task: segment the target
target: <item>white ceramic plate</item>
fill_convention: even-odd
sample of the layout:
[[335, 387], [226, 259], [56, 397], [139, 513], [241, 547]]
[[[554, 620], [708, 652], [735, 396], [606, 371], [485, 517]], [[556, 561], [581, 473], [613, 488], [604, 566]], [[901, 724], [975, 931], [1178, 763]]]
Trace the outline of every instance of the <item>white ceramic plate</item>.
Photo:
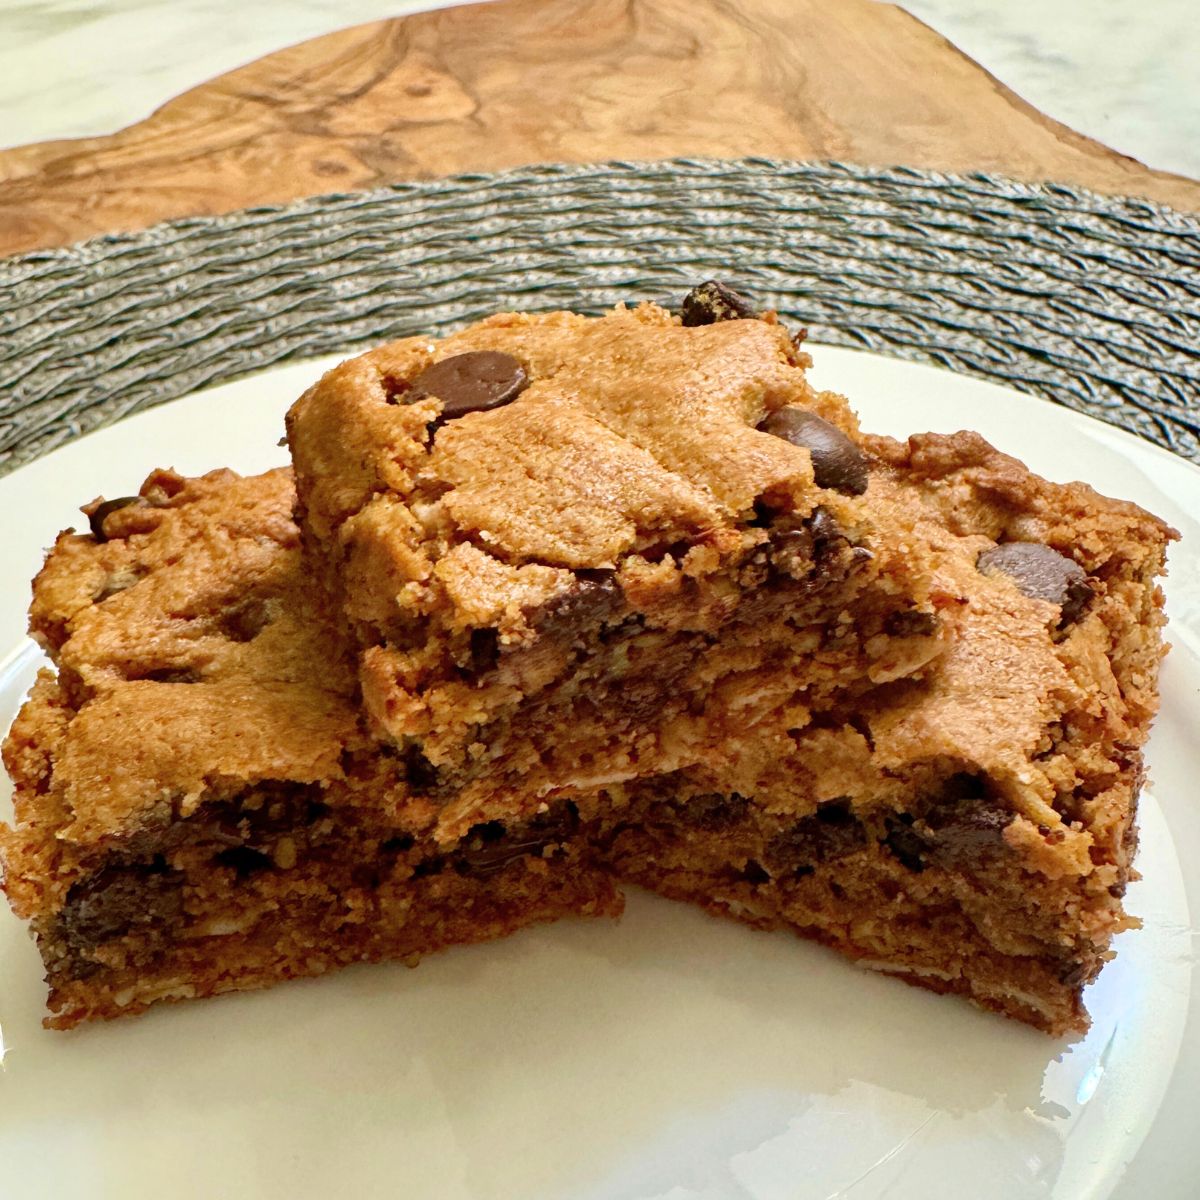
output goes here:
[[[1141, 881], [1127, 899], [1146, 927], [1118, 939], [1119, 956], [1087, 995], [1095, 1025], [1086, 1039], [1064, 1042], [856, 968], [789, 935], [761, 935], [664, 901], [634, 895], [620, 924], [569, 922], [426, 960], [416, 972], [386, 965], [187, 1006], [65, 1034], [43, 1032], [41, 964], [20, 923], [0, 911], [0, 1196], [19, 1198], [397, 1197], [640, 1200], [953, 1197], [970, 1200], [1195, 1198], [1200, 1169], [1195, 1103], [1200, 1087], [1200, 1004], [1190, 912], [1200, 912], [1200, 749], [1194, 740], [1200, 637], [1200, 470], [1118, 431], [1036, 399], [940, 370], [818, 346], [816, 382], [848, 393], [869, 428], [893, 433], [973, 427], [1053, 479], [1080, 478], [1151, 508], [1182, 530], [1168, 590], [1174, 649], [1163, 674], [1164, 706], [1152, 742], [1153, 795], [1143, 798]], [[8, 528], [0, 554], [0, 649], [14, 648], [0, 672], [0, 717], [15, 713], [38, 661], [23, 633], [29, 581], [55, 531], [79, 520], [75, 505], [97, 494], [125, 495], [157, 464], [192, 473], [227, 464], [248, 473], [282, 462], [281, 413], [327, 362], [284, 368], [169, 405], [78, 441], [0, 481], [0, 508]]]

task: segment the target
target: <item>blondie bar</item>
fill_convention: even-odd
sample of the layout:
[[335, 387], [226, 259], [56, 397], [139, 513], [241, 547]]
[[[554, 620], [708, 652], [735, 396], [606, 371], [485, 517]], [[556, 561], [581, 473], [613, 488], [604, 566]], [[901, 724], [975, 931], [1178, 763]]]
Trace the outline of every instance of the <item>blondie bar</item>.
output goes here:
[[1058, 1035], [1087, 1027], [1081, 992], [1111, 956], [1112, 935], [1136, 923], [1121, 907], [1136, 845], [1135, 819], [1145, 737], [1157, 705], [1156, 676], [1161, 653], [1162, 597], [1155, 583], [1172, 530], [1136, 506], [1102, 498], [1085, 486], [1047, 484], [973, 434], [915, 436], [906, 444], [868, 438], [876, 463], [871, 488], [912, 509], [918, 534], [937, 556], [937, 587], [956, 598], [952, 646], [925, 679], [898, 681], [821, 712], [806, 728], [743, 743], [741, 762], [718, 775], [697, 770], [610, 791], [601, 805], [596, 845], [619, 877], [762, 927], [786, 927], [824, 942], [867, 965], [938, 991], [954, 992]]
[[871, 459], [844, 398], [809, 387], [805, 355], [771, 313], [753, 316], [744, 300], [707, 284], [685, 301], [683, 322], [650, 303], [603, 316], [501, 314], [441, 340], [411, 337], [335, 367], [297, 402], [287, 419], [306, 549], [331, 622], [346, 628], [356, 648], [363, 703], [381, 740], [423, 765], [433, 797], [453, 803], [464, 828], [486, 816], [491, 802], [603, 785], [704, 764], [717, 768], [737, 741], [789, 703], [802, 715], [860, 689], [920, 672], [944, 649], [948, 635], [924, 549], [902, 508], [876, 504], [869, 486]]
[[447, 838], [430, 803], [414, 795], [404, 757], [381, 749], [362, 731], [352, 675], [334, 632], [316, 618], [300, 553], [289, 470], [250, 479], [223, 470], [191, 481], [164, 470], [152, 474], [133, 503], [90, 506], [94, 535], [61, 534], [35, 584], [30, 627], [55, 660], [57, 673], [44, 670], [9, 735], [3, 754], [15, 784], [15, 828], [0, 827], [5, 890], [16, 913], [31, 921], [47, 971], [53, 1027], [141, 1011], [153, 1001], [211, 995], [369, 960], [414, 958], [448, 944], [481, 940], [564, 914], [615, 914], [621, 901], [608, 875], [591, 864], [571, 805], [544, 803], [506, 825], [494, 820]]

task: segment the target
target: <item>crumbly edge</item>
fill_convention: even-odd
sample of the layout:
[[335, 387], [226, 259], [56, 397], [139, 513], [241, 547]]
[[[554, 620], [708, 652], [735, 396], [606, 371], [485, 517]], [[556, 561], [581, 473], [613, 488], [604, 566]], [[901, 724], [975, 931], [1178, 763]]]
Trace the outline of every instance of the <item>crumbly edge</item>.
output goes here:
[[[443, 807], [443, 836], [452, 841], [476, 823], [534, 813], [544, 794], [566, 787], [584, 791], [604, 782], [718, 757], [722, 741], [791, 702], [791, 722], [827, 696], [912, 671], [944, 647], [945, 629], [910, 605], [904, 581], [879, 574], [869, 606], [857, 591], [863, 558], [835, 525], [820, 529], [819, 578], [793, 577], [794, 558], [756, 553], [735, 583], [703, 593], [672, 567], [641, 586], [664, 593], [683, 629], [654, 628], [620, 601], [618, 589], [596, 579], [564, 608], [545, 613], [537, 648], [510, 661], [507, 685], [464, 677], [443, 698], [443, 714], [469, 752], [465, 762], [430, 761], [426, 745], [409, 740], [392, 749], [399, 759], [381, 803], [424, 810]], [[280, 715], [257, 740], [286, 739], [286, 755], [272, 755], [268, 744], [255, 763], [205, 758], [195, 737], [187, 768], [171, 772], [172, 807], [204, 794], [213, 771], [236, 778], [262, 768], [263, 757], [303, 764], [306, 779], [334, 768], [339, 756], [363, 743], [354, 706], [354, 683], [333, 626], [315, 610], [309, 577], [301, 573], [285, 471], [247, 480], [222, 471], [192, 481], [158, 470], [142, 488], [144, 502], [118, 510], [107, 519], [108, 541], [63, 533], [35, 583], [31, 627], [58, 664], [60, 684], [87, 719], [93, 753], [105, 752], [104, 720], [116, 722], [115, 732], [153, 718], [157, 706], [243, 741], [229, 714], [247, 685], [262, 692], [269, 676]], [[101, 831], [129, 807], [118, 795], [76, 796], [79, 820]], [[488, 687], [526, 698], [519, 719], [485, 720]], [[916, 625], [898, 632], [886, 629], [893, 617], [917, 617]], [[303, 711], [310, 732], [298, 737], [288, 714]], [[818, 536], [798, 530], [805, 558]], [[840, 611], [833, 624], [812, 619], [826, 608]], [[576, 735], [552, 753], [566, 724]], [[169, 755], [175, 767], [183, 762], [178, 745]], [[146, 818], [170, 819], [170, 806]]]
[[358, 963], [399, 962], [415, 967], [423, 956], [448, 948], [502, 938], [532, 925], [573, 917], [619, 916], [623, 903], [606, 873], [570, 871], [569, 860], [561, 866], [531, 867], [501, 886], [455, 881], [449, 886], [429, 884], [413, 888], [408, 896], [379, 903], [377, 920], [368, 926], [360, 913], [346, 906], [337, 920], [321, 905], [299, 905], [284, 919], [245, 934], [214, 935], [148, 953], [130, 938], [119, 949], [123, 961], [142, 959], [138, 966], [113, 964], [86, 978], [51, 984], [45, 1027], [66, 1030], [87, 1021], [137, 1015], [157, 1003], [196, 999], [267, 987], [285, 980], [318, 976]]
[[[306, 605], [290, 508], [288, 471], [246, 480], [224, 471], [190, 481], [160, 470], [147, 479], [141, 500], [109, 515], [106, 541], [64, 532], [35, 584], [31, 626], [60, 669], [42, 672], [4, 743], [4, 758], [16, 786], [14, 828], [0, 828], [5, 891], [16, 914], [32, 921], [51, 984], [52, 1025], [140, 1010], [150, 1001], [248, 987], [361, 959], [411, 958], [453, 942], [477, 940], [568, 913], [615, 914], [621, 902], [610, 881], [584, 861], [584, 839], [544, 805], [464, 828], [456, 839], [439, 835], [434, 806], [413, 797], [407, 762], [355, 734], [352, 675], [342, 669], [336, 643]], [[125, 771], [105, 774], [103, 803], [87, 789], [68, 795], [56, 774], [87, 724], [86, 742], [98, 749], [128, 732], [135, 760], [146, 734], [133, 712], [154, 716], [154, 697], [182, 703], [181, 720], [207, 720], [226, 700], [241, 713], [247, 687], [258, 697], [249, 716], [290, 734], [301, 723], [294, 759], [258, 750], [240, 761], [235, 745], [230, 770], [183, 775], [173, 795], [120, 804]], [[227, 735], [241, 740], [236, 715]], [[294, 773], [272, 776], [280, 762]]]
[[[1002, 832], [1011, 814], [986, 803], [972, 777], [952, 772], [946, 763], [932, 800], [928, 773], [905, 807], [858, 807], [839, 801], [827, 802], [800, 819], [773, 812], [736, 793], [702, 792], [682, 779], [673, 786], [643, 785], [600, 802], [596, 817], [598, 854], [620, 879], [762, 929], [786, 929], [826, 945], [864, 965], [921, 985], [966, 996], [981, 1006], [1013, 1016], [1056, 1036], [1088, 1026], [1081, 992], [1111, 957], [1112, 935], [1138, 923], [1125, 915], [1115, 892], [1129, 875], [1127, 863], [1113, 889], [1088, 887], [1079, 877], [1043, 875]], [[1133, 814], [1137, 781], [1128, 774], [1110, 789], [1106, 801]]]

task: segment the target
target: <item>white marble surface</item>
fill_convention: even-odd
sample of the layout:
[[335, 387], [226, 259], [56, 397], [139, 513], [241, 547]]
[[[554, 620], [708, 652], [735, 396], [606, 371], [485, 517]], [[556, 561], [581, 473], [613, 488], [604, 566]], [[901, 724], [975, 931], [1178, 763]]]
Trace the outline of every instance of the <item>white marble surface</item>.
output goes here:
[[1200, 0], [963, 0], [900, 0], [902, 6], [949, 39], [1035, 107], [1071, 127], [1159, 169], [1200, 178]]
[[[444, 5], [444, 0], [165, 0], [0, 0], [0, 146], [111, 132], [146, 116], [167, 99], [209, 78], [286, 45], [356, 23]], [[1200, 0], [1034, 0], [905, 0], [904, 6], [973, 57], [1038, 109], [1152, 166], [1200, 178]]]

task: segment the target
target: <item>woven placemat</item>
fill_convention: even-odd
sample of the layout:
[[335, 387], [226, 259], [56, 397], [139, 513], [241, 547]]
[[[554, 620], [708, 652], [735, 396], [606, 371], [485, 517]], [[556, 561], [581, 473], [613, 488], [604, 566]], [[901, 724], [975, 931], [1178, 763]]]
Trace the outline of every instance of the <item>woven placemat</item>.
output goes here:
[[601, 310], [619, 301], [676, 297], [701, 278], [722, 277], [809, 330], [811, 339], [929, 362], [1017, 387], [1111, 422], [1200, 462], [1200, 220], [1152, 203], [988, 176], [748, 159], [542, 166], [421, 183], [169, 223], [135, 234], [104, 237], [74, 246], [0, 260], [0, 473], [125, 415], [272, 365], [423, 331], [440, 332], [504, 308]]

